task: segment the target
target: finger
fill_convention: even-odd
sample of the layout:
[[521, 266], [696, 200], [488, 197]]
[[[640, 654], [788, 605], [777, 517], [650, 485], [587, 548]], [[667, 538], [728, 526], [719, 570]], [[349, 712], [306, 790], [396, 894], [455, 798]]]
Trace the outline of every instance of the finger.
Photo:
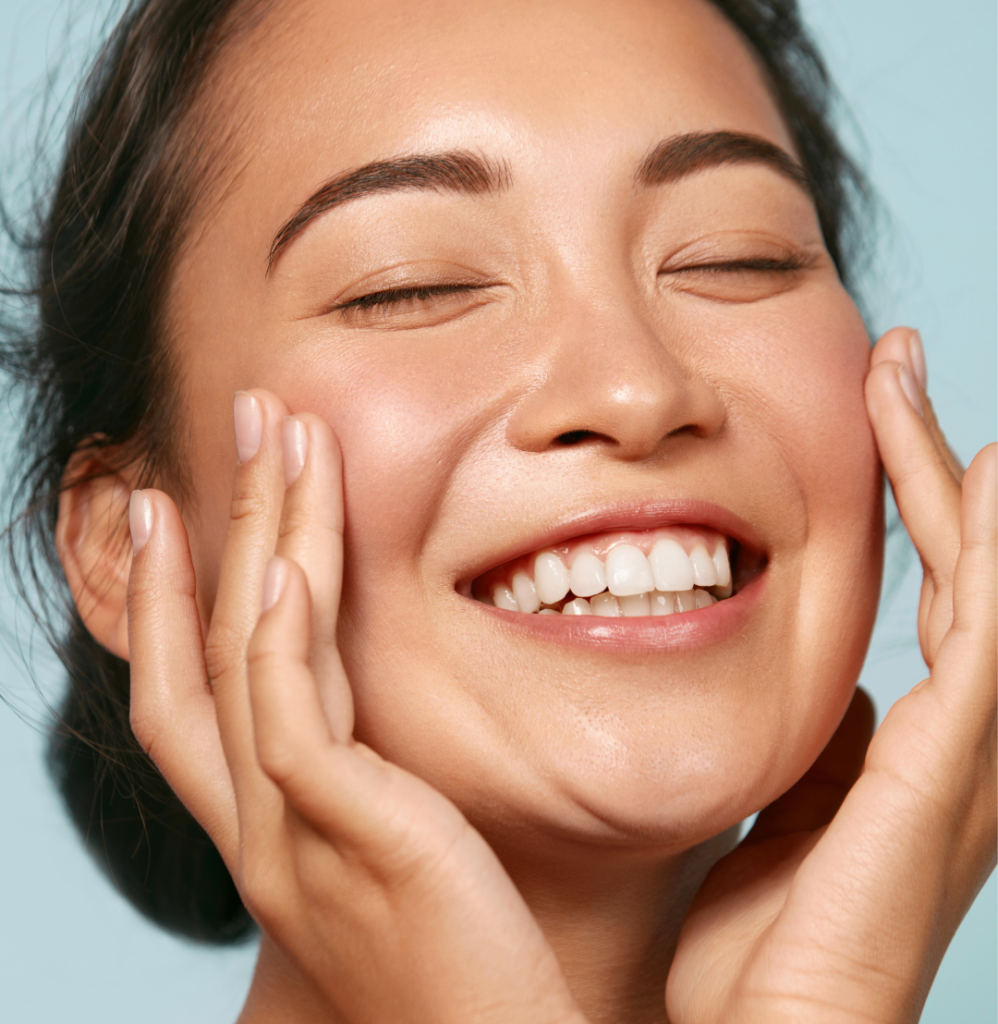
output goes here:
[[130, 507], [130, 522], [135, 550], [128, 585], [128, 620], [130, 663], [130, 716], [134, 734], [175, 792], [213, 840], [230, 867], [238, 853], [235, 798], [215, 718], [215, 710], [204, 664], [201, 624], [196, 600], [195, 579], [186, 530], [172, 499], [158, 490], [133, 491]]
[[923, 417], [930, 433], [950, 471], [958, 483], [964, 472], [962, 464], [949, 446], [936, 418], [932, 404], [927, 395], [927, 368], [920, 333], [914, 329], [906, 327], [896, 327], [884, 334], [877, 343], [871, 355], [871, 367], [883, 362], [896, 362], [906, 365], [915, 382], [923, 410]]
[[334, 741], [319, 700], [316, 682], [309, 663], [311, 609], [307, 583], [300, 565], [276, 555], [268, 562], [263, 591], [263, 610], [247, 650], [247, 666], [257, 755], [264, 771], [285, 791], [289, 791], [295, 803], [301, 803], [300, 783], [303, 763], [316, 760]]
[[920, 396], [923, 409], [923, 416], [928, 429], [940, 452], [946, 465], [954, 479], [958, 484], [963, 480], [964, 468], [959, 458], [950, 446], [938, 422], [932, 401], [926, 393], [921, 392]]
[[274, 789], [260, 771], [255, 748], [246, 676], [246, 650], [259, 614], [264, 571], [275, 546], [285, 486], [281, 448], [282, 421], [287, 411], [277, 397], [264, 390], [237, 393], [234, 403], [234, 421], [239, 462], [235, 473], [229, 519], [214, 606], [205, 646], [205, 659], [214, 699], [220, 735], [242, 815], [244, 808], [253, 813], [274, 809], [266, 793]]
[[994, 633], [996, 617], [996, 563], [998, 550], [998, 510], [998, 444], [991, 443], [979, 452], [965, 475], [961, 513], [961, 553], [954, 585], [955, 625], [958, 629], [973, 628], [975, 622], [986, 626]]
[[910, 373], [902, 364], [884, 360], [873, 367], [866, 381], [867, 407], [885, 469], [892, 485], [899, 512], [927, 570], [939, 588], [951, 580], [959, 549], [960, 488], [921, 414], [923, 410]]
[[869, 696], [858, 687], [849, 706], [832, 738], [809, 770], [789, 791], [761, 811], [745, 842], [749, 844], [796, 832], [813, 831], [827, 824], [832, 820], [863, 768], [866, 752], [874, 731], [875, 711]]
[[248, 648], [247, 662], [256, 748], [261, 768], [276, 785], [292, 807], [333, 841], [369, 842], [381, 832], [371, 808], [383, 809], [378, 798], [386, 782], [384, 766], [380, 759], [361, 756], [353, 745], [337, 742], [325, 717], [310, 662], [310, 597], [304, 571], [297, 563], [276, 555], [268, 564], [264, 586], [263, 611]]
[[998, 511], [998, 445], [992, 443], [978, 453], [965, 474], [961, 515], [961, 548], [953, 583], [953, 625], [944, 640], [934, 667], [932, 684], [945, 679], [945, 686], [959, 702], [964, 694], [971, 693], [985, 700], [988, 716], [992, 715], [995, 703], [995, 684], [998, 632]]
[[311, 666], [318, 682], [321, 699], [336, 739], [344, 742], [350, 738], [353, 728], [353, 697], [336, 647], [336, 627], [343, 571], [343, 522], [342, 474], [339, 448], [329, 426], [319, 417], [309, 413], [285, 418], [283, 425], [283, 456], [288, 489], [285, 495], [275, 554], [296, 562], [304, 570], [311, 602]]

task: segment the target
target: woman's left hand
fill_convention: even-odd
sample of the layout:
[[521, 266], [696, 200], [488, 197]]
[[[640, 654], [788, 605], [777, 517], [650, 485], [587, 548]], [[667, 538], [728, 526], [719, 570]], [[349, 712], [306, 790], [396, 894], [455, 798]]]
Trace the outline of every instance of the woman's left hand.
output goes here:
[[884, 1024], [917, 1021], [939, 963], [962, 918], [995, 865], [996, 829], [996, 444], [983, 448], [964, 475], [948, 448], [925, 395], [924, 359], [916, 332], [895, 327], [874, 348], [866, 389], [869, 415], [901, 516], [921, 558], [924, 573], [918, 617], [918, 639], [931, 675], [893, 706], [871, 740], [874, 709], [860, 690], [827, 749], [799, 783], [761, 813], [745, 841], [715, 866], [699, 893], [686, 920], [667, 985], [666, 1002], [672, 1024], [830, 1022]]

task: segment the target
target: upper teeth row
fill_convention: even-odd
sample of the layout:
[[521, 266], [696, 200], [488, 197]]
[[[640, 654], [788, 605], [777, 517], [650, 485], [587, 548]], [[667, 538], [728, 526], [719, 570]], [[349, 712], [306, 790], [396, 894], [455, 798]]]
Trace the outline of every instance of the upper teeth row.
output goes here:
[[509, 587], [501, 584], [493, 588], [492, 599], [496, 607], [530, 613], [536, 612], [543, 605], [553, 605], [563, 600], [570, 591], [578, 598], [589, 598], [608, 590], [614, 597], [631, 597], [653, 592], [685, 592], [697, 587], [729, 587], [731, 583], [730, 563], [724, 542], [718, 544], [712, 557], [702, 543], [695, 544], [689, 555], [675, 539], [666, 537], [656, 541], [648, 556], [633, 544], [621, 543], [611, 548], [603, 561], [590, 551], [581, 551], [573, 558], [570, 569], [554, 551], [541, 551], [534, 560], [533, 580], [526, 572], [515, 573]]

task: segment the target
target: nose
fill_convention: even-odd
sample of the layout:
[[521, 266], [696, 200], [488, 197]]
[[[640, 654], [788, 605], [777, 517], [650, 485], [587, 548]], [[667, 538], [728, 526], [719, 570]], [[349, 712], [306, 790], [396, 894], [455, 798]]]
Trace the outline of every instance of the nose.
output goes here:
[[718, 433], [726, 419], [726, 408], [713, 385], [677, 356], [675, 345], [670, 345], [666, 328], [649, 323], [631, 309], [600, 309], [574, 302], [539, 326], [547, 341], [542, 347], [541, 359], [534, 363], [534, 385], [517, 403], [507, 425], [507, 439], [522, 451], [537, 452], [583, 443], [600, 443], [613, 458], [634, 462], [656, 456], [668, 443], [668, 439], [683, 434], [706, 438]]

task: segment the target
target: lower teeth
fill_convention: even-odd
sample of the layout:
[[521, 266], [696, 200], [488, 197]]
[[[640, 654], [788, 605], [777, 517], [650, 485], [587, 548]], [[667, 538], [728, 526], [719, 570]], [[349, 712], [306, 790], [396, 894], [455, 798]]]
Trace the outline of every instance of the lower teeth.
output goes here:
[[[705, 608], [731, 595], [731, 586], [713, 589], [719, 593], [697, 587], [688, 591], [670, 592], [654, 591], [642, 594], [620, 597], [605, 591], [588, 599], [575, 597], [570, 592], [561, 603], [532, 609], [530, 614], [594, 615], [600, 617], [658, 617]], [[498, 607], [514, 611], [521, 611], [512, 591], [504, 587], [497, 587], [492, 604]]]

